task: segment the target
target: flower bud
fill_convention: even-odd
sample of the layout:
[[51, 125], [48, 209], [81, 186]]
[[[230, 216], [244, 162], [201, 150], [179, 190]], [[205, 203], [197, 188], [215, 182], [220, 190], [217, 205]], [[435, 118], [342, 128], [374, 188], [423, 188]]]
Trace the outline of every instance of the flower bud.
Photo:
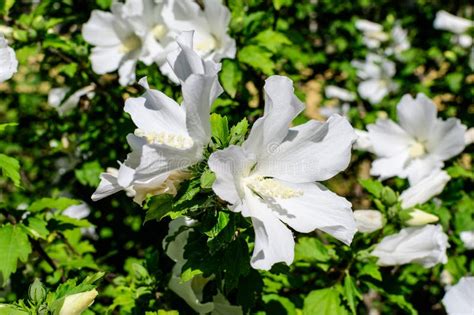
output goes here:
[[370, 233], [375, 231], [383, 227], [383, 217], [381, 211], [371, 210], [355, 210], [354, 213], [354, 217], [356, 221], [356, 225], [359, 232], [364, 233]]
[[409, 214], [410, 218], [404, 222], [410, 226], [419, 226], [437, 222], [439, 219], [438, 217], [434, 215], [418, 209], [414, 209], [409, 212]]
[[98, 294], [97, 290], [94, 289], [89, 291], [79, 293], [67, 296], [64, 301], [63, 305], [60, 310], [59, 315], [79, 315], [93, 303], [95, 298]]
[[36, 304], [40, 304], [44, 299], [46, 296], [46, 290], [39, 279], [35, 279], [35, 281], [30, 285], [28, 293], [30, 301], [31, 301]]

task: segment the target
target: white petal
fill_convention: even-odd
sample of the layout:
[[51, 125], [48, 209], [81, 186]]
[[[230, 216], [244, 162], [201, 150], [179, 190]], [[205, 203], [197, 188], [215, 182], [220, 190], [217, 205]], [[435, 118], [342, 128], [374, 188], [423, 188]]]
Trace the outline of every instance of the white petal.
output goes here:
[[[129, 98], [126, 100], [124, 110], [129, 113], [136, 126], [142, 130], [147, 132], [158, 133], [163, 132], [178, 135], [188, 135], [186, 127], [185, 116], [184, 110], [175, 101], [159, 91], [146, 87], [146, 91], [141, 97], [135, 98]], [[143, 84], [147, 81], [139, 81]]]
[[400, 177], [404, 178], [408, 178], [410, 185], [413, 186], [426, 177], [430, 175], [433, 171], [437, 171], [441, 170], [444, 164], [441, 162], [431, 158], [429, 155], [424, 157], [413, 160], [409, 162], [404, 171], [404, 174]]
[[372, 104], [378, 104], [389, 92], [388, 85], [386, 81], [379, 79], [371, 79], [366, 81], [361, 82], [358, 87], [358, 91], [361, 97], [362, 98], [368, 100]]
[[4, 38], [3, 33], [0, 33], [0, 83], [5, 81], [11, 78], [13, 74], [17, 72], [18, 64], [16, 57], [15, 52], [12, 48], [8, 46], [6, 41]]
[[103, 74], [115, 71], [119, 68], [121, 62], [125, 55], [123, 52], [121, 52], [118, 46], [112, 46], [108, 47], [93, 47], [90, 57], [93, 71], [98, 74]]
[[376, 154], [381, 157], [390, 157], [403, 152], [407, 152], [412, 141], [411, 137], [398, 125], [391, 120], [385, 119], [378, 119], [376, 124], [367, 125], [370, 141], [372, 144]]
[[383, 216], [381, 212], [376, 210], [354, 210], [354, 216], [358, 232], [365, 233], [370, 233], [380, 229], [383, 227]]
[[248, 212], [248, 216], [252, 217], [252, 221], [255, 232], [255, 245], [251, 261], [252, 267], [256, 269], [267, 270], [271, 269], [272, 265], [279, 262], [285, 262], [288, 266], [293, 262], [294, 256], [294, 246], [295, 244], [292, 233], [268, 207], [258, 197], [248, 194], [246, 197], [244, 206]]
[[267, 79], [264, 87], [265, 93], [265, 103], [264, 116], [258, 119], [254, 124], [247, 139], [243, 145], [245, 149], [262, 157], [274, 151], [274, 148], [278, 146], [288, 134], [289, 125], [292, 121], [305, 107], [294, 94], [293, 83], [290, 79], [282, 76], [272, 76]]
[[370, 172], [371, 176], [380, 176], [380, 180], [387, 179], [396, 176], [398, 176], [402, 178], [406, 178], [406, 174], [405, 167], [408, 160], [408, 153], [402, 152], [391, 157], [383, 158], [376, 159], [372, 164]]
[[199, 142], [203, 145], [207, 145], [209, 143], [211, 135], [210, 124], [210, 109], [212, 104], [223, 91], [223, 90], [218, 81], [217, 76], [208, 76], [193, 74], [191, 74], [182, 85], [183, 101], [183, 106], [186, 112], [186, 124], [189, 134], [194, 140]]
[[89, 207], [86, 203], [82, 203], [78, 205], [73, 205], [65, 209], [62, 213], [64, 215], [72, 218], [79, 219], [83, 219], [89, 216], [89, 215], [91, 211]]
[[449, 13], [443, 10], [437, 12], [436, 17], [434, 23], [434, 28], [442, 30], [446, 30], [454, 33], [459, 34], [466, 32], [468, 28], [474, 26], [474, 22], [467, 19], [462, 18]]
[[352, 92], [342, 88], [335, 86], [330, 85], [325, 87], [325, 94], [327, 98], [336, 98], [342, 100], [342, 101], [351, 102], [355, 100], [355, 94]]
[[441, 225], [427, 225], [423, 227], [412, 227], [402, 229], [399, 233], [385, 237], [382, 240], [376, 247], [371, 255], [378, 257], [378, 264], [382, 266], [402, 265], [409, 263], [418, 263], [426, 268], [430, 268], [439, 263], [447, 263], [446, 249], [449, 247], [447, 235], [443, 232]]
[[355, 23], [356, 28], [361, 31], [366, 32], [379, 32], [383, 31], [383, 27], [382, 25], [368, 20], [362, 19], [358, 19]]
[[404, 95], [397, 106], [397, 111], [399, 123], [400, 125], [406, 132], [419, 141], [426, 141], [430, 136], [436, 120], [437, 113], [435, 104], [423, 94], [419, 93], [415, 100], [409, 95]]
[[215, 173], [216, 179], [212, 187], [217, 196], [231, 204], [236, 204], [240, 202], [241, 196], [243, 193], [240, 187], [240, 179], [247, 174], [255, 162], [254, 157], [248, 155], [241, 147], [235, 146], [231, 146], [225, 149], [215, 152], [211, 155], [208, 161], [209, 168]]
[[356, 225], [350, 202], [330, 191], [322, 185], [313, 183], [297, 184], [281, 181], [284, 185], [298, 191], [304, 192], [301, 196], [283, 199], [284, 198], [276, 198], [274, 203], [269, 204], [269, 208], [283, 221], [288, 225], [297, 231], [303, 233], [308, 233], [318, 229], [324, 231], [348, 245], [350, 244], [356, 231]]
[[457, 284], [448, 289], [442, 301], [448, 315], [469, 315], [473, 313], [474, 307], [474, 277], [463, 277]]
[[69, 87], [62, 87], [58, 88], [52, 88], [48, 94], [48, 104], [53, 107], [58, 107], [62, 104], [61, 103], [70, 89]]
[[457, 155], [463, 151], [465, 147], [465, 133], [467, 128], [458, 119], [450, 118], [445, 121], [438, 119], [434, 124], [426, 146], [430, 155], [435, 155], [437, 159], [443, 160], [447, 160]]
[[109, 196], [123, 189], [124, 188], [120, 186], [117, 181], [117, 176], [107, 173], [102, 173], [100, 176], [101, 180], [99, 185], [96, 190], [91, 197], [92, 201], [97, 201], [104, 198]]
[[406, 190], [400, 195], [400, 199], [402, 203], [402, 208], [409, 208], [414, 206], [418, 204], [422, 204], [429, 200], [433, 197], [442, 192], [447, 183], [450, 179], [449, 175], [445, 171], [435, 170], [431, 174], [415, 184]]
[[91, 44], [95, 46], [111, 46], [120, 45], [121, 42], [114, 27], [114, 23], [116, 23], [116, 17], [111, 13], [97, 10], [93, 10], [90, 18], [83, 26], [82, 30], [82, 34], [85, 40]]
[[350, 160], [352, 145], [356, 137], [353, 129], [349, 122], [344, 118], [338, 115], [333, 115], [324, 123], [315, 121], [311, 121], [299, 126], [290, 129], [287, 135], [281, 144], [269, 149], [274, 150], [261, 158], [256, 165], [255, 173], [260, 175], [273, 177], [297, 183], [319, 181], [324, 181], [334, 176], [345, 169], [348, 165]]
[[466, 249], [473, 250], [474, 248], [474, 230], [470, 231], [463, 231], [460, 233], [460, 237]]
[[135, 71], [137, 60], [133, 59], [128, 59], [121, 64], [119, 68], [119, 81], [120, 85], [125, 86], [135, 82], [136, 78]]
[[357, 129], [353, 129], [357, 137], [356, 141], [353, 146], [354, 149], [359, 150], [365, 151], [369, 152], [374, 153], [374, 149], [370, 139], [369, 134], [367, 131]]

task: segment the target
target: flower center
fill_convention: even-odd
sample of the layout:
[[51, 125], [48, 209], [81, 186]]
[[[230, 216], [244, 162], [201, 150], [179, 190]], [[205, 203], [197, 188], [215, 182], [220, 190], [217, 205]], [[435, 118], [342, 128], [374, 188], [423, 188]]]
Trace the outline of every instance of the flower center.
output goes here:
[[284, 185], [278, 181], [274, 179], [270, 178], [266, 178], [262, 176], [252, 176], [244, 179], [245, 185], [258, 195], [262, 197], [266, 197], [286, 199], [302, 196], [303, 192], [302, 191], [293, 189]]
[[151, 32], [155, 38], [155, 39], [159, 41], [164, 38], [164, 37], [167, 33], [168, 30], [167, 29], [165, 25], [161, 24], [156, 24], [158, 25], [155, 25]]
[[416, 142], [412, 144], [409, 149], [409, 153], [411, 158], [417, 158], [423, 156], [426, 152], [425, 146], [421, 143], [420, 142]]
[[207, 53], [217, 48], [218, 46], [218, 42], [216, 38], [212, 35], [211, 35], [207, 37], [206, 37], [200, 41], [195, 44], [195, 49], [200, 52], [203, 53]]
[[182, 149], [186, 149], [192, 147], [194, 143], [192, 138], [188, 136], [169, 133], [163, 132], [156, 133], [152, 132], [146, 132], [140, 129], [136, 129], [134, 134], [139, 137], [145, 138], [149, 144], [164, 144], [175, 148]]
[[125, 53], [128, 53], [135, 50], [141, 46], [141, 41], [139, 37], [135, 35], [130, 35], [132, 36], [127, 37], [122, 43], [120, 50]]

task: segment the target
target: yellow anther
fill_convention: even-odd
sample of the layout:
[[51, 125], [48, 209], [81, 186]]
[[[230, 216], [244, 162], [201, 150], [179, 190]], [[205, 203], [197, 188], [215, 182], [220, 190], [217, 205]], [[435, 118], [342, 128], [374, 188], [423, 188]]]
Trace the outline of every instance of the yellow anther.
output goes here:
[[265, 178], [261, 176], [253, 176], [245, 179], [246, 186], [260, 196], [265, 197], [287, 199], [302, 196], [303, 192], [302, 191], [293, 189], [284, 185], [277, 180], [270, 178]]

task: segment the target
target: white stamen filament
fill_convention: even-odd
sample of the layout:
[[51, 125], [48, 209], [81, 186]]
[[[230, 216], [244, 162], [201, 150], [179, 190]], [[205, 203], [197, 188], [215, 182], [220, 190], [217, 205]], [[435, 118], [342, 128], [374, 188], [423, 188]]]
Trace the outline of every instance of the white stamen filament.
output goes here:
[[125, 53], [128, 53], [135, 50], [141, 46], [141, 41], [139, 37], [135, 35], [130, 35], [132, 36], [127, 37], [122, 43], [120, 50]]
[[409, 153], [411, 158], [417, 158], [423, 156], [426, 152], [425, 146], [421, 143], [420, 142], [416, 142], [412, 144], [409, 149]]
[[262, 176], [252, 176], [245, 179], [244, 182], [248, 188], [249, 188], [257, 194], [262, 197], [266, 197], [286, 199], [302, 196], [303, 192], [302, 191], [293, 189], [284, 185], [278, 181], [274, 179], [270, 178], [266, 178]]
[[164, 38], [167, 33], [168, 30], [165, 25], [161, 24], [156, 24], [152, 30], [152, 33], [156, 40], [158, 40], [158, 41]]
[[140, 129], [136, 129], [134, 134], [139, 137], [145, 138], [149, 144], [164, 144], [175, 148], [182, 149], [186, 149], [192, 147], [194, 143], [192, 139], [188, 136], [163, 132], [156, 133], [152, 132], [146, 132]]

